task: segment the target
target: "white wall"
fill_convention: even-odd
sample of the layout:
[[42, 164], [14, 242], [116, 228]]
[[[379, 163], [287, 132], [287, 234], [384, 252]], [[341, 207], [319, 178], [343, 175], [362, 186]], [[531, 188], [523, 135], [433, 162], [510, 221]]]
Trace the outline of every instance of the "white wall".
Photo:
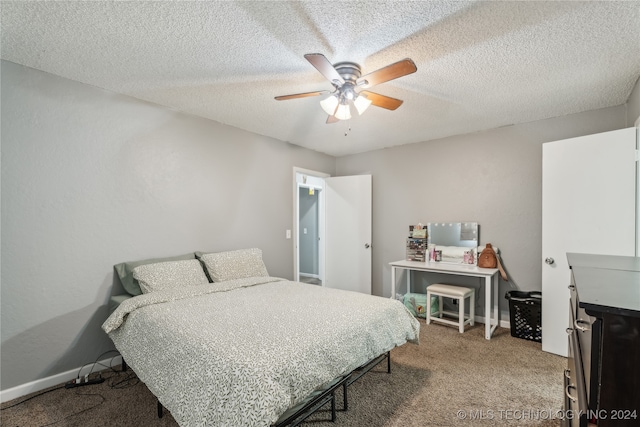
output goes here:
[[[509, 284], [500, 280], [500, 297], [504, 320], [508, 320], [508, 303], [504, 298], [505, 292], [512, 289], [541, 290], [541, 238], [542, 144], [546, 142], [611, 130], [625, 127], [626, 106], [620, 106], [552, 119], [511, 126], [484, 132], [458, 136], [338, 158], [337, 162], [337, 175], [370, 174], [374, 175], [373, 196], [373, 294], [390, 296], [391, 291], [389, 262], [405, 258], [405, 240], [409, 223], [476, 221], [480, 224], [480, 243], [491, 243], [501, 248], [504, 265], [513, 281]], [[419, 286], [453, 278], [418, 274], [415, 279]], [[483, 314], [483, 293], [477, 293], [476, 314]], [[479, 281], [471, 278], [455, 278], [459, 283], [479, 286]]]
[[1, 319], [1, 390], [73, 369], [92, 361], [113, 345], [100, 328], [107, 315], [108, 296], [121, 289], [113, 277], [112, 265], [125, 261], [182, 254], [191, 251], [226, 250], [253, 246], [263, 248], [265, 263], [271, 275], [291, 278], [293, 269], [293, 241], [285, 239], [285, 230], [293, 227], [292, 172], [294, 166], [334, 174], [335, 158], [207, 120], [179, 113], [45, 73], [2, 61], [1, 254], [2, 258]]

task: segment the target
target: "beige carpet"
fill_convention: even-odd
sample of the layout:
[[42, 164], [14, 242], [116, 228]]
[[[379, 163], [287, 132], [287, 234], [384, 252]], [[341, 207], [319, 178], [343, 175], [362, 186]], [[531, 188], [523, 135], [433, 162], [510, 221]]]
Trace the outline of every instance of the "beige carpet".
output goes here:
[[[562, 377], [567, 359], [541, 351], [541, 344], [512, 337], [508, 330], [499, 328], [490, 341], [484, 340], [484, 325], [478, 324], [460, 335], [456, 328], [433, 324], [428, 326], [421, 320], [421, 342], [419, 346], [408, 344], [392, 351], [392, 373], [387, 375], [385, 362], [349, 387], [349, 411], [339, 413], [336, 423], [324, 422], [330, 416], [327, 411], [318, 412], [305, 425], [324, 427], [334, 426], [401, 427], [522, 425], [527, 426], [559, 426], [563, 396]], [[50, 391], [18, 405], [30, 395], [2, 404], [1, 426], [177, 426], [169, 412], [161, 419], [157, 418], [155, 398], [142, 383], [120, 389], [111, 387], [126, 377], [124, 373], [105, 372], [106, 381], [100, 385]], [[342, 396], [339, 392], [338, 400], [340, 408]]]

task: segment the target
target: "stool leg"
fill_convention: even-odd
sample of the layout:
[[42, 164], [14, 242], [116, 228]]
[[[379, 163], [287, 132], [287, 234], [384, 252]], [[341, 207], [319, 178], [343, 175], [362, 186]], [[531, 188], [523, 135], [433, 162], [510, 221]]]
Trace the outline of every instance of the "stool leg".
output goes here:
[[426, 323], [427, 325], [431, 323], [431, 293], [427, 291], [427, 295], [426, 312]]
[[464, 332], [464, 326], [465, 320], [464, 315], [465, 311], [464, 307], [465, 303], [465, 298], [464, 297], [458, 299], [459, 303], [459, 332], [462, 333]]
[[475, 323], [475, 291], [472, 291], [470, 297], [470, 326], [473, 326]]
[[439, 300], [438, 313], [438, 317], [441, 318], [443, 317], [443, 299], [441, 295], [438, 296]]

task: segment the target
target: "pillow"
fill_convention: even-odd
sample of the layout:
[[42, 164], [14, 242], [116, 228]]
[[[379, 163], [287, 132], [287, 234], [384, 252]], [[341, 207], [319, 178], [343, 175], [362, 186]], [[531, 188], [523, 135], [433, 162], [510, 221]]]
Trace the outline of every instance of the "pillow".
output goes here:
[[213, 282], [219, 282], [236, 279], [251, 277], [265, 277], [269, 275], [262, 259], [262, 251], [257, 248], [252, 248], [225, 252], [201, 254], [200, 258], [205, 265], [208, 274]]
[[138, 282], [143, 293], [144, 293], [191, 285], [209, 284], [199, 261], [195, 259], [191, 260], [172, 261], [141, 265], [133, 269], [133, 276]]
[[141, 295], [142, 293], [137, 280], [133, 276], [133, 269], [138, 266], [148, 264], [170, 261], [185, 260], [195, 259], [195, 254], [193, 252], [186, 254], [172, 257], [151, 259], [121, 263], [113, 266], [124, 288], [131, 296]]

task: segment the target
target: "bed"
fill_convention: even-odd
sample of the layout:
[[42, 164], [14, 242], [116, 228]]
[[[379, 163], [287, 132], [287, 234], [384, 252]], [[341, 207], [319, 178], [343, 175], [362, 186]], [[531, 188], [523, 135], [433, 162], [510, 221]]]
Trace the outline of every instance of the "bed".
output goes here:
[[133, 271], [142, 290], [141, 294], [122, 299], [102, 326], [128, 364], [181, 426], [269, 426], [281, 423], [294, 409], [312, 401], [327, 402], [319, 398], [352, 380], [353, 371], [383, 357], [392, 349], [408, 342], [418, 343], [419, 323], [401, 303], [396, 300], [290, 281], [267, 275], [260, 249], [253, 249], [198, 255], [191, 259], [155, 262], [136, 266]]

